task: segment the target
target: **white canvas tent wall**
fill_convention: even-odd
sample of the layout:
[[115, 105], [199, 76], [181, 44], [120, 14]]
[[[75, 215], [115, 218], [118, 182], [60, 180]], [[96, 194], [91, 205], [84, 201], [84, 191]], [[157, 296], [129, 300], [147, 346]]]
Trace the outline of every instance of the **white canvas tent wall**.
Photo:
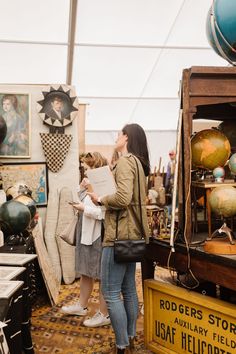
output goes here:
[[[88, 104], [86, 120], [86, 145], [112, 144], [117, 131], [127, 122], [138, 122], [147, 130], [151, 153], [152, 165], [156, 164], [160, 156], [167, 160], [168, 149], [173, 147], [179, 107], [178, 90], [183, 69], [195, 65], [227, 66], [228, 64], [213, 51], [208, 44], [205, 32], [206, 15], [213, 0], [81, 0], [77, 1], [61, 0], [0, 0], [0, 83], [25, 83], [30, 84], [67, 83], [75, 86], [80, 102]], [[77, 10], [73, 17], [70, 9], [77, 6]], [[72, 27], [74, 17], [76, 27]]]

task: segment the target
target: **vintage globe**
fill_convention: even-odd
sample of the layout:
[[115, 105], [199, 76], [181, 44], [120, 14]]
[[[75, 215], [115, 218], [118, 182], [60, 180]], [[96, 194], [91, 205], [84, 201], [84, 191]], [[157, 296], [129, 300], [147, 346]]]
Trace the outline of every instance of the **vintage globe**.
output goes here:
[[31, 215], [28, 207], [19, 201], [11, 200], [2, 204], [0, 208], [0, 226], [5, 236], [16, 234], [22, 232], [28, 227], [31, 220]]
[[191, 142], [192, 162], [193, 168], [201, 168], [211, 170], [215, 170], [213, 169], [220, 166], [223, 167], [230, 156], [231, 148], [229, 141], [225, 135], [220, 131], [216, 129], [206, 129], [197, 133], [192, 137]]
[[36, 206], [35, 201], [32, 199], [33, 198], [23, 194], [18, 196], [13, 200], [18, 201], [22, 203], [28, 207], [31, 215], [31, 219], [32, 217], [33, 219], [36, 214], [37, 209]]
[[231, 150], [235, 150], [236, 152], [236, 119], [228, 119], [230, 120], [225, 120], [225, 121], [219, 124], [218, 129], [227, 137], [229, 141], [231, 146]]
[[215, 52], [222, 57], [232, 64], [236, 65], [236, 9], [236, 0], [215, 0], [212, 5], [208, 13], [206, 23], [206, 32], [209, 43]]
[[224, 217], [230, 217], [236, 215], [236, 188], [235, 188], [231, 186], [225, 186], [221, 185], [221, 186], [214, 188], [211, 193], [209, 199], [209, 203], [212, 210], [215, 214]]
[[229, 164], [229, 168], [232, 174], [236, 175], [236, 153], [235, 153], [230, 157], [229, 161], [228, 166]]
[[18, 182], [13, 185], [7, 188], [6, 193], [7, 200], [10, 200], [15, 198], [20, 195], [26, 195], [31, 196], [32, 192], [28, 186], [23, 182]]
[[223, 179], [225, 175], [225, 171], [223, 167], [216, 167], [213, 171], [213, 175], [216, 180], [221, 179]]

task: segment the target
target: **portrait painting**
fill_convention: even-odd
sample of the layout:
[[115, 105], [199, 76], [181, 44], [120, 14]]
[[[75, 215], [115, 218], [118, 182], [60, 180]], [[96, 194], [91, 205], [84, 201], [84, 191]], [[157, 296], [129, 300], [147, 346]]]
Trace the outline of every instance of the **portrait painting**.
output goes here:
[[7, 163], [0, 166], [0, 173], [2, 177], [4, 191], [7, 193], [8, 188], [19, 185], [26, 185], [32, 193], [31, 197], [32, 197], [38, 207], [42, 207], [47, 205], [48, 189], [48, 174], [47, 167], [46, 163], [42, 162], [30, 162], [28, 163]]
[[14, 93], [0, 93], [0, 117], [2, 121], [6, 123], [6, 129], [5, 136], [0, 145], [0, 157], [13, 158], [30, 158], [30, 102], [30, 97], [28, 94]]
[[64, 85], [57, 85], [53, 86], [49, 86], [42, 91], [41, 98], [38, 102], [37, 110], [44, 123], [52, 127], [59, 127], [57, 128], [65, 127], [72, 124], [73, 119], [78, 115], [78, 106], [79, 108], [78, 99], [76, 96], [74, 91], [70, 88]]
[[70, 113], [69, 106], [70, 104], [69, 97], [66, 93], [57, 91], [55, 92], [50, 92], [45, 99], [45, 113], [50, 117], [55, 119], [62, 120], [67, 117]]

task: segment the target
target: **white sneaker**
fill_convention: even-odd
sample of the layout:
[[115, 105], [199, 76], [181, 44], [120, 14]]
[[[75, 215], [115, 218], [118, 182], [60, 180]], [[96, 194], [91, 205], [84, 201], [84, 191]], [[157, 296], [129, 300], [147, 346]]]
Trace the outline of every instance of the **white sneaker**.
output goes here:
[[89, 327], [96, 327], [108, 325], [111, 323], [109, 315], [105, 316], [99, 311], [96, 313], [95, 313], [93, 317], [86, 319], [83, 323], [84, 326]]
[[83, 316], [87, 315], [88, 309], [87, 307], [85, 308], [82, 307], [79, 302], [78, 302], [71, 305], [66, 306], [62, 306], [61, 311], [62, 313], [70, 315], [74, 315]]

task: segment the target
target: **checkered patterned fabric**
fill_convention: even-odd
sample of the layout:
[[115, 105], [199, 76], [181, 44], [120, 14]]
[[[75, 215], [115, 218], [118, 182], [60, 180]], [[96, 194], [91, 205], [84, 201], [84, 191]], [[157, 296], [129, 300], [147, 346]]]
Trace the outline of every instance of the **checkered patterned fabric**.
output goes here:
[[59, 171], [62, 167], [64, 163], [64, 161], [68, 153], [71, 141], [72, 141], [72, 135], [43, 133], [40, 133], [40, 136], [43, 149], [46, 160], [47, 165], [50, 170], [55, 173]]

